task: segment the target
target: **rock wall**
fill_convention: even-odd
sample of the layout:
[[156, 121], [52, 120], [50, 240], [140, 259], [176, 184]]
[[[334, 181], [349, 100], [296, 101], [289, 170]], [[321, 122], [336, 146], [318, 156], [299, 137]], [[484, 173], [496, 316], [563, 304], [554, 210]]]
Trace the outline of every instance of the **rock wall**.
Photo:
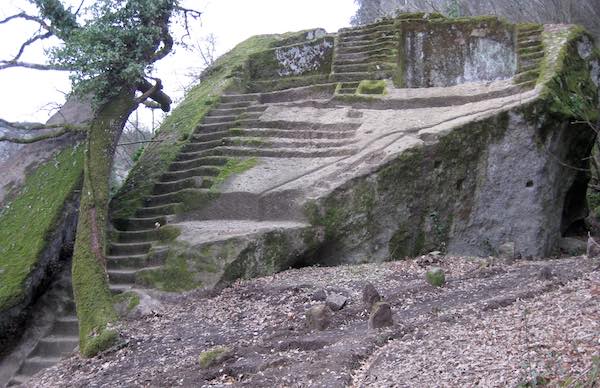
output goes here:
[[517, 67], [514, 26], [500, 21], [494, 18], [485, 18], [480, 22], [470, 19], [464, 22], [448, 20], [435, 20], [427, 22], [405, 22], [401, 24], [400, 35], [400, 57], [401, 79], [404, 87], [437, 87], [450, 86], [468, 82], [490, 81], [508, 79], [514, 75]]

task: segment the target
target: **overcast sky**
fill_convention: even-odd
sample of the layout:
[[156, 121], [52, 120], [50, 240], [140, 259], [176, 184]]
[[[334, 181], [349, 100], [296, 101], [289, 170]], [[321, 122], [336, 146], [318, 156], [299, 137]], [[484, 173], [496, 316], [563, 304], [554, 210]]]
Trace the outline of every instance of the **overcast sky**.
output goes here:
[[[201, 24], [194, 28], [194, 38], [199, 40], [211, 33], [216, 36], [218, 53], [222, 54], [249, 37], [257, 34], [278, 33], [320, 27], [332, 32], [349, 25], [350, 17], [354, 14], [356, 7], [353, 0], [189, 0], [184, 2], [186, 6], [201, 10], [203, 14]], [[69, 92], [70, 86], [66, 73], [28, 70], [24, 69], [5, 69], [0, 72], [0, 84], [3, 90], [0, 94], [0, 118], [12, 121], [45, 121], [49, 116], [48, 105], [64, 102], [64, 93]], [[164, 80], [166, 91], [175, 98], [180, 97], [182, 88], [187, 81], [185, 76], [191, 67], [199, 66], [200, 59], [179, 48], [172, 56], [163, 60], [157, 67], [157, 75]], [[35, 29], [35, 24], [24, 22], [13, 22], [0, 26], [0, 59], [7, 59], [14, 56], [20, 45]], [[27, 9], [27, 0], [0, 0], [0, 19], [18, 12], [20, 8]], [[37, 45], [23, 60], [40, 62], [44, 59], [42, 45]]]

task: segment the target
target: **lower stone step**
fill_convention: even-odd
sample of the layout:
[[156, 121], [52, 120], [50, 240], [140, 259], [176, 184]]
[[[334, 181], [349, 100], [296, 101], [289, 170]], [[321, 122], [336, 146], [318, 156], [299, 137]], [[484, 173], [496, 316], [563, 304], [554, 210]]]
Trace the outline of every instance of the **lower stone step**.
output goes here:
[[22, 376], [26, 378], [30, 377], [42, 370], [50, 367], [61, 361], [61, 357], [41, 357], [37, 356], [28, 358], [24, 361], [20, 368], [17, 376]]
[[223, 103], [231, 103], [248, 102], [255, 103], [259, 102], [260, 98], [260, 94], [258, 93], [253, 93], [251, 94], [239, 94], [225, 95], [221, 95], [220, 100]]
[[359, 81], [364, 80], [371, 80], [378, 79], [373, 73], [369, 72], [354, 72], [352, 73], [336, 73], [331, 75], [332, 81], [339, 82]]
[[146, 207], [140, 208], [136, 210], [136, 215], [139, 217], [144, 217], [165, 216], [172, 215], [177, 213], [177, 209], [183, 204], [180, 203], [174, 203], [170, 204], [167, 204], [159, 206], [151, 207]]
[[109, 246], [108, 250], [110, 255], [126, 255], [145, 254], [151, 248], [152, 244], [151, 242], [122, 243], [116, 243], [112, 242]]
[[40, 340], [31, 355], [41, 357], [48, 357], [52, 358], [57, 357], [61, 357], [74, 351], [79, 343], [79, 338], [76, 336], [57, 336], [51, 335]]
[[73, 316], [68, 316], [59, 318], [56, 320], [52, 329], [52, 334], [63, 335], [78, 335], [79, 327], [77, 318], [74, 314]]
[[155, 227], [152, 229], [141, 230], [135, 231], [117, 231], [113, 232], [113, 241], [124, 243], [140, 242], [144, 242], [156, 240], [157, 236]]
[[151, 216], [149, 217], [135, 217], [124, 219], [117, 219], [113, 220], [113, 224], [118, 230], [127, 231], [135, 231], [142, 230], [155, 229], [158, 227], [167, 223], [166, 217], [162, 216]]
[[356, 92], [356, 88], [341, 88], [337, 90], [338, 95], [339, 94], [355, 94]]

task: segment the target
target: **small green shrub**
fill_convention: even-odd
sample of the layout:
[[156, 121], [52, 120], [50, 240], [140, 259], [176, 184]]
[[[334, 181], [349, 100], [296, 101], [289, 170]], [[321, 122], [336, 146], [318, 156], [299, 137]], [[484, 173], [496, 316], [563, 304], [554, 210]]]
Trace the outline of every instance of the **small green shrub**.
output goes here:
[[221, 362], [231, 355], [231, 349], [227, 347], [223, 346], [218, 346], [201, 353], [199, 357], [199, 363], [201, 368], [205, 369], [210, 367]]
[[429, 270], [428, 270], [426, 274], [426, 278], [427, 282], [433, 286], [438, 287], [440, 287], [444, 285], [446, 280], [444, 271], [440, 268], [438, 267], [434, 267]]

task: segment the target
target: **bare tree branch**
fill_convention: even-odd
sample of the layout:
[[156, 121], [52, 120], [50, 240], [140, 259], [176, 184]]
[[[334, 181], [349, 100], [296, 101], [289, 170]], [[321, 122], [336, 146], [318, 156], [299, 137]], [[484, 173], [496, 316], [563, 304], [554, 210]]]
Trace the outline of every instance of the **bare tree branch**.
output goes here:
[[0, 20], [0, 24], [4, 24], [12, 20], [17, 19], [23, 19], [28, 21], [32, 21], [38, 24], [43, 28], [48, 31], [52, 31], [52, 27], [45, 22], [42, 18], [36, 16], [30, 15], [24, 12], [20, 12], [22, 13], [15, 14], [8, 17], [4, 19]]
[[57, 71], [71, 71], [71, 69], [61, 66], [45, 64], [41, 64], [25, 62], [10, 60], [0, 60], [0, 70], [17, 67], [39, 70], [48, 71], [52, 70]]
[[87, 131], [88, 126], [80, 126], [68, 124], [62, 124], [48, 125], [40, 123], [13, 123], [0, 119], [0, 142], [5, 141], [20, 144], [28, 144], [61, 136], [68, 132], [82, 132]]
[[47, 32], [43, 34], [37, 34], [31, 37], [22, 44], [17, 54], [16, 55], [10, 62], [14, 62], [18, 61], [24, 52], [25, 49], [32, 44], [39, 40], [43, 40], [51, 37], [54, 34], [51, 32]]

